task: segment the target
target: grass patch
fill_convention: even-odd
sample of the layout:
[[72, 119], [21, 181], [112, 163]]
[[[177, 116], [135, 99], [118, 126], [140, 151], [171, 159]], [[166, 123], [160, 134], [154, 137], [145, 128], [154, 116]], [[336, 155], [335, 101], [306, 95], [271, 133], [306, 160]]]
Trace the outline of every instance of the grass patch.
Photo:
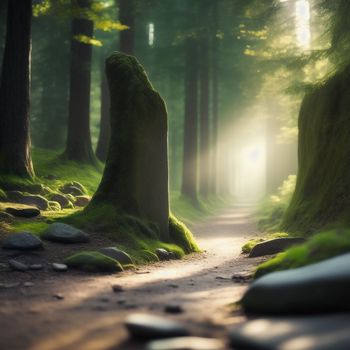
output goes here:
[[307, 243], [290, 248], [284, 252], [279, 254], [274, 258], [260, 265], [257, 269], [254, 277], [256, 278], [271, 272], [296, 268], [318, 262], [350, 251], [350, 229], [335, 229], [323, 232], [314, 235]]

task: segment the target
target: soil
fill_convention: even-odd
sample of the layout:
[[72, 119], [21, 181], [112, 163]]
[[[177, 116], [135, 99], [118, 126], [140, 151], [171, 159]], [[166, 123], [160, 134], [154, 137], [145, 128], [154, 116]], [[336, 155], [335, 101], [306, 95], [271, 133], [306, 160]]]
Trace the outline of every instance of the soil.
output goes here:
[[[225, 337], [228, 327], [244, 321], [245, 317], [234, 305], [241, 297], [248, 285], [246, 279], [258, 263], [263, 262], [262, 258], [250, 259], [241, 254], [241, 247], [245, 241], [257, 234], [252, 215], [252, 208], [248, 206], [230, 207], [221, 214], [191, 227], [204, 253], [188, 255], [181, 260], [173, 260], [140, 267], [135, 271], [129, 271], [112, 275], [84, 273], [72, 270], [65, 272], [56, 272], [47, 268], [42, 271], [19, 272], [9, 271], [1, 272], [0, 307], [0, 348], [15, 350], [110, 350], [114, 349], [127, 350], [144, 349], [144, 344], [130, 340], [123, 324], [125, 317], [132, 313], [152, 313], [179, 320], [187, 325], [196, 336]], [[47, 245], [45, 251], [32, 254], [22, 254], [17, 260], [38, 263], [57, 262], [63, 252], [53, 243]], [[164, 309], [168, 305], [180, 305], [184, 312], [177, 314], [167, 314]], [[98, 246], [109, 246], [112, 242], [101, 238], [93, 242]], [[5, 261], [10, 253], [2, 250], [0, 260]], [[79, 246], [72, 246], [71, 250], [79, 250]], [[121, 286], [113, 291], [114, 284]], [[236, 279], [232, 280], [234, 274]]]

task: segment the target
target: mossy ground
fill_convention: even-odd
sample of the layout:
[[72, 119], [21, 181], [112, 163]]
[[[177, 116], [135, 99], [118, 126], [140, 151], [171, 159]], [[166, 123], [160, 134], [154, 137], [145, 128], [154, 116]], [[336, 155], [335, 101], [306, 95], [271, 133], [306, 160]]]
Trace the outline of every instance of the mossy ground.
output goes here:
[[350, 229], [335, 229], [327, 231], [321, 232], [311, 237], [307, 243], [293, 247], [284, 252], [279, 254], [274, 258], [260, 265], [256, 271], [255, 277], [259, 277], [263, 275], [271, 272], [295, 268], [318, 262], [350, 251]]
[[[172, 238], [170, 242], [160, 242], [156, 226], [130, 216], [121, 214], [113, 207], [104, 206], [85, 211], [79, 208], [56, 211], [43, 211], [41, 217], [34, 219], [17, 219], [13, 222], [0, 227], [0, 231], [13, 232], [28, 231], [40, 235], [52, 222], [66, 222], [94, 234], [98, 233], [103, 235], [119, 248], [131, 255], [137, 264], [159, 261], [154, 251], [158, 248], [163, 248], [174, 253], [179, 258], [188, 253], [200, 251], [189, 229], [172, 214], [170, 218], [169, 225]], [[41, 184], [56, 192], [62, 185], [72, 181], [77, 181], [85, 187], [89, 195], [93, 194], [99, 183], [103, 172], [102, 163], [96, 166], [84, 165], [65, 160], [61, 156], [61, 152], [33, 149], [33, 161], [37, 177], [32, 181], [8, 177], [0, 179], [0, 188], [10, 189], [20, 187], [22, 191], [37, 183]], [[223, 207], [226, 203], [223, 199], [211, 198], [201, 202], [201, 207], [195, 207], [188, 201], [177, 193], [171, 193], [171, 207], [173, 212], [189, 223], [200, 220]], [[19, 204], [0, 202], [0, 210], [10, 206], [22, 206]]]

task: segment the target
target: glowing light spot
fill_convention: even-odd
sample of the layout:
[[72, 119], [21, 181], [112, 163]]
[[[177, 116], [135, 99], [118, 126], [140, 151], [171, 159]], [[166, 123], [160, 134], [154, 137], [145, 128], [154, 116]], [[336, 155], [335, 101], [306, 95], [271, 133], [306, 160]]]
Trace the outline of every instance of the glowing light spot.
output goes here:
[[310, 21], [310, 5], [308, 0], [297, 0], [295, 5], [296, 27], [296, 33], [298, 46], [303, 49], [309, 49], [311, 40]]
[[149, 23], [148, 26], [148, 42], [149, 46], [153, 46], [154, 42], [155, 32], [154, 23]]

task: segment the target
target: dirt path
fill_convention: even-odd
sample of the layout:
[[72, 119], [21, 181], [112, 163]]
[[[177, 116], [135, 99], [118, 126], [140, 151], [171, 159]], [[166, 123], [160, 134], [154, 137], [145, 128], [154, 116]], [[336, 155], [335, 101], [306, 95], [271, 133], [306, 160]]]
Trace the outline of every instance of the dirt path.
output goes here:
[[[233, 283], [231, 279], [232, 274], [249, 271], [259, 261], [242, 257], [240, 253], [240, 247], [255, 231], [250, 207], [232, 207], [220, 215], [197, 225], [192, 228], [199, 243], [206, 253], [189, 256], [180, 261], [163, 262], [141, 268], [137, 273], [131, 271], [112, 276], [105, 276], [86, 274], [56, 273], [40, 279], [34, 274], [28, 274], [28, 282], [33, 282], [34, 286], [0, 289], [0, 348], [15, 350], [59, 350], [142, 349], [143, 345], [127, 341], [127, 334], [122, 323], [127, 314], [137, 312], [151, 312], [164, 315], [164, 306], [170, 304], [180, 304], [185, 312], [181, 314], [166, 316], [185, 321], [197, 335], [222, 335], [226, 325], [242, 321], [242, 316], [232, 314], [228, 305], [238, 300], [246, 288], [245, 284]], [[110, 287], [114, 284], [123, 285], [124, 291], [115, 294]], [[56, 298], [58, 293], [63, 299]]]

